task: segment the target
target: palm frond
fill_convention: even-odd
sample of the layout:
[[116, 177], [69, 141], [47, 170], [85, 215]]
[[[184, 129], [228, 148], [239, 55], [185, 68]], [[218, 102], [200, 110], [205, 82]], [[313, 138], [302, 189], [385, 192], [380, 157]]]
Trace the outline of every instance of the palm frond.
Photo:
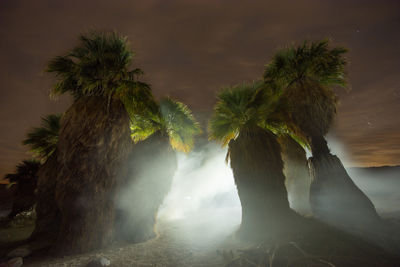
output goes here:
[[284, 89], [292, 84], [307, 80], [311, 80], [325, 86], [337, 85], [345, 88], [347, 84], [345, 77], [345, 72], [346, 60], [343, 55], [348, 49], [340, 47], [329, 49], [329, 39], [316, 42], [305, 42], [301, 45], [296, 47], [292, 46], [288, 47], [277, 52], [267, 66], [264, 75], [264, 79], [266, 83], [277, 89]]
[[57, 145], [60, 126], [61, 114], [52, 114], [42, 118], [41, 127], [32, 128], [28, 133], [26, 139], [22, 143], [30, 147], [31, 151], [37, 156], [43, 160], [46, 160], [55, 150]]
[[129, 44], [126, 37], [121, 36], [114, 32], [93, 32], [79, 36], [79, 44], [62, 56], [56, 57], [48, 63], [47, 72], [54, 73], [58, 81], [52, 91], [54, 95], [70, 92], [75, 99], [85, 96], [101, 96], [108, 97], [114, 94], [116, 89], [121, 87], [124, 82], [129, 81], [137, 81], [137, 79], [143, 72], [138, 68], [131, 70], [129, 69], [133, 59], [134, 54], [129, 48]]
[[281, 101], [281, 107], [286, 124], [294, 134], [301, 137], [303, 140], [308, 139], [312, 136], [324, 136], [328, 131], [336, 114], [337, 97], [331, 86], [336, 86], [347, 87], [347, 82], [345, 76], [346, 59], [343, 57], [347, 50], [342, 47], [330, 48], [328, 39], [316, 42], [305, 42], [301, 45], [296, 47], [292, 46], [278, 51], [266, 68], [264, 75], [264, 80], [268, 85], [277, 90], [282, 92]]
[[137, 81], [126, 80], [121, 82], [119, 87], [115, 91], [115, 97], [118, 97], [122, 102], [131, 119], [136, 115], [150, 110], [154, 112], [157, 109], [154, 98], [149, 85], [145, 83]]
[[275, 115], [273, 115], [276, 111], [279, 95], [269, 88], [266, 88], [264, 83], [259, 81], [247, 84], [245, 83], [229, 88], [222, 89], [217, 97], [217, 103], [214, 108], [214, 113], [209, 122], [209, 139], [216, 140], [221, 142], [223, 146], [227, 145], [231, 139], [236, 138], [242, 129], [256, 125], [265, 128], [275, 128], [280, 123]]
[[160, 101], [160, 110], [163, 121], [170, 140], [171, 146], [175, 149], [180, 151], [187, 152], [193, 148], [194, 144], [194, 137], [202, 132], [199, 124], [195, 119], [192, 113], [188, 107], [183, 103], [172, 99], [167, 97]]
[[147, 102], [147, 105], [143, 106], [142, 110], [134, 113], [131, 127], [132, 133], [132, 137], [135, 142], [143, 141], [155, 133], [160, 132], [168, 136], [172, 148], [180, 151], [187, 152], [193, 148], [194, 142], [194, 137], [202, 132], [201, 131], [199, 124], [195, 119], [189, 108], [185, 104], [167, 97], [158, 103], [153, 99]]
[[143, 111], [139, 114], [135, 114], [132, 118], [131, 129], [132, 135], [131, 133], [132, 138], [136, 143], [144, 140], [156, 132], [161, 130], [163, 127], [163, 122], [159, 112], [153, 112], [147, 109]]
[[15, 183], [22, 182], [35, 178], [37, 174], [40, 164], [41, 163], [37, 160], [33, 159], [28, 159], [30, 160], [24, 160], [16, 166], [16, 169], [14, 173], [6, 174], [4, 178], [8, 180], [11, 184]]

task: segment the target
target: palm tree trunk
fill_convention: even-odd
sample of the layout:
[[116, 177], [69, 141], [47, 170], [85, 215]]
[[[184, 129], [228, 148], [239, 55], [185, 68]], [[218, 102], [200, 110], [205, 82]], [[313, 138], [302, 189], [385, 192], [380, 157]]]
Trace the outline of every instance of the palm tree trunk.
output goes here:
[[122, 189], [119, 193], [117, 204], [119, 208], [116, 227], [118, 238], [132, 242], [142, 242], [155, 237], [155, 225], [158, 210], [168, 192], [170, 191], [173, 177], [177, 168], [177, 162], [176, 155], [170, 145], [168, 135], [159, 131], [154, 134], [145, 140], [137, 144], [134, 149], [129, 158], [129, 166], [130, 168]]
[[[310, 164], [312, 180], [310, 191], [310, 202], [313, 214], [318, 218], [324, 221], [337, 226], [343, 226], [349, 229], [356, 229], [373, 227], [379, 221], [379, 217], [372, 202], [357, 186], [352, 180], [346, 171], [338, 157], [333, 155], [325, 150], [318, 147], [315, 154], [313, 149], [313, 156], [310, 160]], [[319, 141], [315, 142], [313, 148], [317, 143], [325, 145], [327, 143], [323, 137], [319, 137]], [[321, 142], [322, 138], [325, 142]]]
[[60, 212], [55, 202], [55, 192], [56, 180], [59, 170], [59, 164], [57, 160], [57, 151], [54, 152], [39, 169], [38, 174], [38, 179], [36, 193], [36, 219], [35, 228], [30, 238], [32, 240], [43, 239], [51, 241], [57, 237], [60, 221]]
[[282, 171], [283, 167], [280, 147], [275, 135], [258, 127], [253, 128], [241, 131], [237, 138], [229, 143], [231, 166], [242, 207], [242, 220], [240, 228], [237, 234], [241, 237], [247, 239], [261, 239], [273, 235], [279, 234], [288, 230], [287, 226], [294, 214], [294, 212], [290, 209], [287, 197], [287, 193], [284, 182], [285, 178]]
[[60, 212], [61, 220], [55, 247], [56, 251], [66, 254], [83, 252], [105, 247], [112, 241], [113, 235], [115, 187], [119, 182], [119, 173], [123, 171], [123, 166], [132, 147], [132, 142], [130, 136], [129, 117], [122, 103], [114, 100], [107, 109], [107, 100], [100, 97], [87, 97], [76, 101], [65, 114], [62, 119], [58, 144], [57, 159], [59, 163], [57, 182], [55, 190], [55, 201]]
[[329, 148], [328, 147], [327, 142], [324, 137], [325, 136], [315, 135], [310, 138], [311, 149], [313, 156], [314, 157], [318, 157], [321, 155], [329, 154], [330, 152]]
[[291, 208], [300, 213], [305, 214], [311, 214], [311, 209], [309, 201], [309, 194], [311, 181], [306, 153], [304, 149], [289, 135], [282, 135], [278, 138], [282, 151], [282, 157], [284, 164], [283, 172], [285, 176], [285, 183], [288, 193], [289, 201]]

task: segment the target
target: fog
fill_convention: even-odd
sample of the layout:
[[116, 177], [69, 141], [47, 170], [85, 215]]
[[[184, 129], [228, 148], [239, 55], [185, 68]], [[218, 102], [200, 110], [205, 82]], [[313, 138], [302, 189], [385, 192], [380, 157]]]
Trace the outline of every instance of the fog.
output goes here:
[[241, 218], [241, 206], [234, 181], [232, 172], [229, 166], [225, 161], [227, 150], [214, 143], [210, 143], [189, 154], [177, 153], [178, 163], [178, 168], [175, 174], [172, 185], [171, 190], [165, 199], [158, 213], [158, 220], [172, 222], [175, 226], [180, 228], [179, 234], [179, 238], [184, 238], [189, 242], [196, 242], [196, 245], [200, 245], [210, 246], [214, 243], [221, 242], [235, 231], [240, 224]]
[[332, 153], [338, 156], [341, 160], [349, 175], [356, 184], [370, 199], [379, 213], [383, 215], [387, 215], [390, 213], [400, 210], [400, 167], [383, 167], [361, 168], [353, 167], [355, 162], [352, 162], [350, 154], [342, 143], [333, 136], [331, 134], [328, 138], [328, 143]]
[[383, 215], [389, 215], [385, 213], [391, 213], [396, 211], [400, 211], [400, 168], [396, 167], [383, 167], [379, 168], [348, 168], [348, 173], [363, 192], [371, 199], [379, 213]]
[[199, 212], [225, 208], [232, 209], [238, 209], [236, 216], [241, 217], [240, 206], [240, 202], [234, 181], [232, 172], [228, 164], [224, 163], [227, 150], [219, 147], [212, 143], [207, 145], [200, 151], [193, 152], [189, 154], [178, 153], [178, 168], [174, 178], [171, 190], [160, 209], [159, 217], [170, 219], [181, 219]]
[[[171, 220], [176, 220], [199, 216], [209, 213], [213, 213], [216, 218], [220, 214], [223, 216], [222, 221], [228, 223], [230, 228], [240, 224], [241, 214], [241, 208], [232, 172], [228, 164], [225, 163], [225, 159], [227, 150], [214, 143], [210, 143], [201, 148], [188, 154], [178, 153], [178, 168], [173, 180], [171, 189], [159, 211], [158, 216], [160, 219]], [[346, 150], [344, 145], [333, 136], [328, 136], [328, 143], [332, 153], [338, 156], [344, 165], [350, 176], [360, 189], [371, 199], [378, 211], [383, 212], [391, 212], [399, 209], [398, 203], [400, 203], [400, 168], [390, 168], [386, 170], [384, 168], [369, 169], [363, 168], [353, 168], [350, 154]], [[289, 200], [292, 200], [289, 190]], [[307, 150], [307, 156], [311, 155]], [[292, 207], [295, 203], [290, 203]], [[225, 216], [229, 213], [228, 217]]]
[[[241, 207], [231, 168], [225, 161], [227, 150], [214, 143], [209, 143], [187, 154], [177, 152], [177, 168], [170, 189], [158, 211], [156, 228], [170, 227], [177, 229], [167, 232], [172, 233], [178, 238], [184, 239], [189, 242], [194, 242], [196, 246], [203, 245], [211, 248], [213, 244], [223, 243], [224, 237], [230, 236], [239, 227], [241, 220]], [[378, 211], [387, 213], [398, 210], [398, 204], [400, 200], [399, 190], [400, 186], [399, 168], [392, 170], [375, 169], [375, 170], [351, 168], [351, 158], [343, 145], [330, 135], [328, 141], [332, 154], [339, 156], [351, 177], [357, 185], [371, 199]], [[157, 186], [162, 183], [163, 170], [168, 168], [167, 163], [160, 158], [156, 159], [158, 168], [153, 165], [149, 168], [143, 168], [149, 171], [133, 184], [125, 188], [121, 195], [120, 206], [137, 211], [141, 209], [146, 210], [145, 206], [150, 200], [139, 203], [133, 199], [138, 188], [149, 188], [153, 195], [148, 195], [149, 198], [159, 196]], [[291, 192], [296, 192], [296, 189], [288, 190], [291, 207], [295, 206]]]

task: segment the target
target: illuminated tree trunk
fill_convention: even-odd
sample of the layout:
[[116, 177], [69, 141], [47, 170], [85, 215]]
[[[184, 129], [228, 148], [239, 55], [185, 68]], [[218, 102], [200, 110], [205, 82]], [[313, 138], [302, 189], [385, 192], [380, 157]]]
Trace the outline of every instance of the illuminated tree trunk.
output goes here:
[[286, 188], [288, 192], [289, 202], [292, 209], [303, 214], [307, 214], [311, 213], [311, 209], [309, 201], [309, 195], [311, 179], [305, 150], [292, 138], [288, 135], [281, 135], [278, 140], [282, 149], [282, 158], [284, 163], [284, 167], [283, 171], [286, 177], [285, 182]]
[[281, 157], [281, 150], [275, 135], [258, 127], [253, 128], [241, 131], [238, 137], [229, 143], [231, 165], [242, 208], [242, 222], [237, 234], [241, 237], [247, 239], [261, 239], [287, 231], [292, 218], [295, 214], [289, 207], [285, 185], [285, 178], [283, 172], [283, 163]]
[[158, 210], [168, 192], [170, 191], [173, 177], [177, 168], [177, 162], [176, 155], [170, 145], [168, 136], [160, 131], [155, 133], [144, 141], [138, 143], [135, 147], [129, 158], [129, 172], [119, 196], [118, 205], [118, 215], [116, 227], [118, 238], [133, 242], [142, 242], [154, 237], [156, 234], [154, 229]]
[[61, 219], [55, 249], [63, 254], [74, 253], [79, 253], [105, 247], [112, 241], [114, 225], [114, 202], [116, 186], [119, 182], [119, 173], [123, 171], [123, 166], [132, 147], [132, 142], [130, 137], [129, 118], [122, 102], [113, 100], [109, 103], [106, 99], [99, 97], [88, 97], [76, 100], [62, 118], [58, 144], [57, 160], [59, 165], [55, 193], [55, 201], [60, 213]]

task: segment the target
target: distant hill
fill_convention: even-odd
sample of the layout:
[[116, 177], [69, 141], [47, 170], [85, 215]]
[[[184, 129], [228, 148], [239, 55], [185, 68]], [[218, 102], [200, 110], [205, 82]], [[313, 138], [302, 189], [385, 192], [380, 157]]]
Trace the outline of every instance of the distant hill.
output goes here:
[[358, 173], [356, 172], [363, 173], [372, 175], [376, 175], [376, 178], [400, 179], [400, 166], [382, 166], [380, 167], [357, 167], [349, 168], [348, 170], [349, 172]]

